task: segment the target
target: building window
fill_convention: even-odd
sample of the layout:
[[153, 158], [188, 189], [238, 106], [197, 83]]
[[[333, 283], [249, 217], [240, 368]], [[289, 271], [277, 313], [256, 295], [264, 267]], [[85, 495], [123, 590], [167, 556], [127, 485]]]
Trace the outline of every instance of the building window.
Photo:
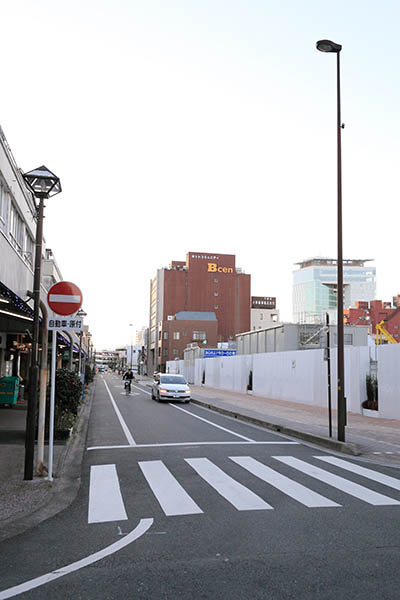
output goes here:
[[23, 240], [23, 222], [15, 206], [11, 205], [10, 222], [10, 234], [13, 245], [17, 250], [22, 250]]
[[277, 322], [278, 320], [278, 316], [277, 314], [273, 314], [271, 315], [271, 319], [273, 322]]
[[217, 305], [215, 305], [214, 308], [216, 310], [218, 310], [219, 306]]
[[185, 336], [187, 336], [187, 332], [185, 331], [183, 331], [183, 336], [187, 337]]
[[168, 349], [164, 348], [163, 351], [163, 357], [167, 357], [168, 355]]
[[179, 340], [180, 338], [180, 332], [173, 332], [173, 339], [175, 340]]
[[263, 320], [264, 315], [262, 314], [264, 313], [260, 313], [260, 320]]
[[216, 278], [214, 278], [214, 283], [218, 283], [218, 279]]
[[5, 187], [0, 180], [0, 220], [2, 220], [5, 224], [7, 219], [8, 198], [8, 194], [6, 191]]
[[173, 349], [173, 354], [174, 358], [179, 358], [179, 350], [177, 349]]
[[168, 333], [166, 330], [163, 334], [163, 339], [166, 340], [168, 339]]
[[202, 331], [193, 331], [193, 340], [197, 340], [199, 341], [206, 340], [206, 332]]
[[219, 296], [217, 295], [219, 295], [217, 291], [214, 291], [214, 296], [217, 297]]

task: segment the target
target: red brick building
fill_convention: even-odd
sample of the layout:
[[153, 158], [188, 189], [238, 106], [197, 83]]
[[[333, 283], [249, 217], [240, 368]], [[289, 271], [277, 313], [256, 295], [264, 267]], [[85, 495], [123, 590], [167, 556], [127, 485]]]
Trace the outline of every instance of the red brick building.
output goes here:
[[356, 308], [352, 308], [345, 310], [345, 323], [352, 325], [370, 325], [371, 329], [371, 335], [376, 335], [376, 325], [383, 321], [385, 321], [384, 328], [400, 343], [400, 296], [393, 298], [393, 306], [391, 302], [383, 302], [380, 300], [373, 300], [368, 303], [363, 301], [356, 302]]
[[[199, 331], [206, 336], [206, 346], [215, 347], [217, 342], [228, 341], [238, 333], [250, 330], [251, 276], [236, 268], [235, 255], [200, 252], [189, 252], [185, 261], [172, 261], [169, 268], [159, 269], [151, 282], [150, 301], [149, 370], [157, 368], [168, 360], [183, 358], [183, 351], [187, 344], [197, 341], [201, 343], [201, 338], [196, 340]], [[198, 313], [196, 319], [189, 320], [187, 313], [184, 326], [176, 315], [181, 312], [188, 313], [193, 312]], [[172, 344], [174, 332], [183, 335], [174, 341], [180, 344]], [[214, 314], [214, 318], [209, 315]]]

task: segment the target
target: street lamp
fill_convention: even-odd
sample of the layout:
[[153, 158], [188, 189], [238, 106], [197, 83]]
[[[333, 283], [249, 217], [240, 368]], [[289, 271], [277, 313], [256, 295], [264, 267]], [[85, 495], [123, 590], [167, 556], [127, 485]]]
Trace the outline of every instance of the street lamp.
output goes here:
[[[131, 344], [130, 351], [131, 349], [130, 355], [131, 353], [130, 366], [131, 370], [133, 366], [133, 331], [131, 328], [131, 334], [130, 336], [131, 340]], [[130, 327], [133, 327], [133, 324], [129, 324]]]
[[342, 180], [341, 157], [341, 131], [344, 126], [341, 122], [340, 79], [340, 53], [343, 46], [329, 40], [321, 40], [316, 43], [316, 48], [320, 51], [326, 53], [336, 53], [337, 57], [337, 246], [338, 250], [337, 267], [337, 366], [338, 438], [339, 441], [345, 441], [346, 411], [346, 404], [344, 378], [344, 325], [343, 302], [343, 262], [342, 239]]
[[43, 222], [44, 200], [61, 192], [61, 186], [59, 178], [45, 167], [45, 165], [23, 174], [24, 181], [35, 197], [39, 199], [39, 204], [36, 208], [37, 214], [35, 263], [33, 293], [34, 307], [32, 344], [29, 379], [30, 383], [26, 424], [24, 480], [33, 480], [34, 447], [37, 405], [37, 392], [39, 375], [38, 354], [39, 330], [40, 291], [41, 277], [41, 263], [43, 232]]

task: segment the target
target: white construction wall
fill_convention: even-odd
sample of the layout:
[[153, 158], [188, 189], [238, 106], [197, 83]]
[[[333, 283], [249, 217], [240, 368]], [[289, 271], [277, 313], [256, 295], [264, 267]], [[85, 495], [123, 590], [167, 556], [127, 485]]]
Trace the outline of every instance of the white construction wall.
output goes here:
[[[324, 349], [303, 351], [274, 352], [226, 357], [196, 359], [194, 365], [186, 369], [183, 361], [171, 361], [166, 364], [171, 372], [181, 372], [193, 385], [202, 385], [204, 376], [204, 385], [208, 387], [246, 393], [249, 380], [249, 372], [253, 371], [253, 393], [258, 396], [324, 407], [328, 406], [328, 388], [327, 363], [324, 359]], [[345, 391], [348, 412], [362, 414], [361, 404], [366, 398], [366, 377], [370, 372], [370, 359], [378, 358], [378, 379], [379, 409], [374, 416], [382, 418], [400, 419], [400, 344], [375, 347], [363, 346], [347, 346], [344, 353], [345, 369]], [[336, 348], [331, 353], [331, 398], [332, 408], [337, 408], [337, 393]]]

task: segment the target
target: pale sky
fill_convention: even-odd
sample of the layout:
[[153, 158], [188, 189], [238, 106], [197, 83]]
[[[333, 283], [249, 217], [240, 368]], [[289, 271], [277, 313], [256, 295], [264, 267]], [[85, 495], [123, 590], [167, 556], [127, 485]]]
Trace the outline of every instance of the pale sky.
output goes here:
[[292, 264], [311, 256], [336, 257], [336, 56], [316, 51], [316, 40], [327, 38], [341, 44], [343, 145], [343, 258], [374, 258], [377, 271], [377, 299], [389, 300], [400, 291], [397, 234], [399, 187], [398, 164], [400, 132], [399, 45], [400, 2], [385, 0], [280, 0], [19, 0], [0, 0], [0, 123], [19, 166], [26, 172], [43, 164], [60, 176], [63, 193], [46, 202], [44, 234], [64, 277], [83, 289], [84, 307], [97, 350], [130, 343], [131, 330], [148, 324], [150, 278], [172, 260], [184, 260], [188, 251], [237, 254], [237, 265], [252, 275], [252, 295], [276, 296], [282, 320], [292, 320]]

